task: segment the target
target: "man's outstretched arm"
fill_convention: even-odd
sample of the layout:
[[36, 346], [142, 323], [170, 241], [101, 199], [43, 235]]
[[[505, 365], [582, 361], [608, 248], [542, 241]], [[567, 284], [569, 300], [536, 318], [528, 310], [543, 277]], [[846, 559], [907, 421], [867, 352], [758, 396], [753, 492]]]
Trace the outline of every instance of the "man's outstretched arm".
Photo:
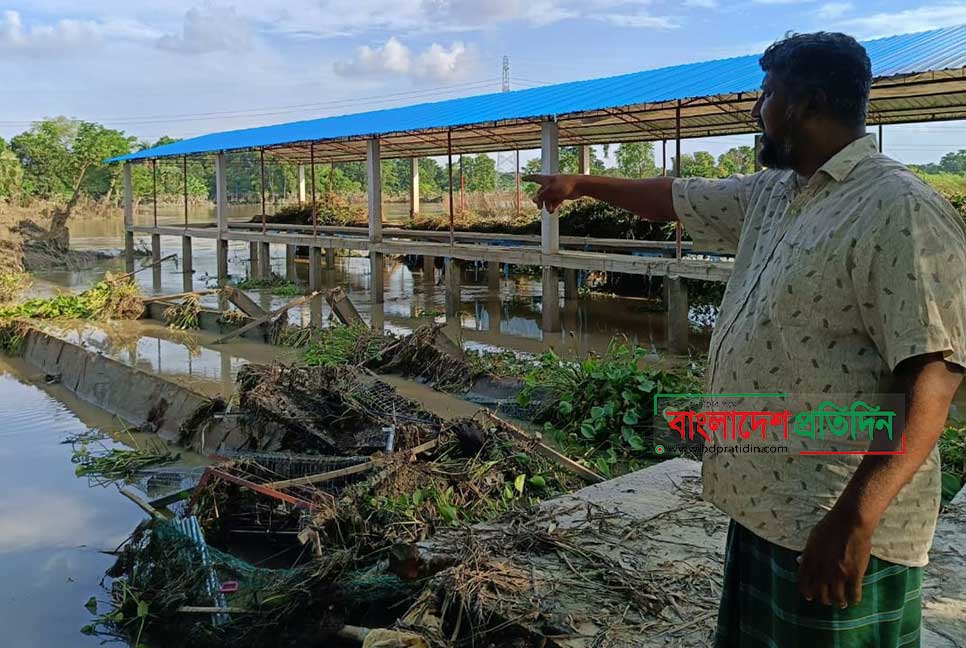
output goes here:
[[673, 177], [661, 177], [638, 180], [586, 175], [549, 175], [535, 174], [522, 177], [525, 181], [537, 183], [540, 187], [533, 200], [540, 207], [544, 207], [552, 213], [566, 200], [573, 200], [583, 197], [593, 198], [627, 210], [647, 220], [658, 221], [678, 221], [673, 205], [672, 190]]

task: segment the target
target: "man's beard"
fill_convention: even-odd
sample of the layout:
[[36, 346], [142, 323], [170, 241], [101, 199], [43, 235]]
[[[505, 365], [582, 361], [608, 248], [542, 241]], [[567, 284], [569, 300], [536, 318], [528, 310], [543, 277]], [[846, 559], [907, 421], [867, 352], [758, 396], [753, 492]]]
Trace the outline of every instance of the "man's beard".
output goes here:
[[775, 169], [788, 169], [794, 166], [796, 148], [791, 135], [792, 130], [786, 125], [785, 131], [786, 135], [779, 141], [772, 140], [763, 132], [760, 138], [760, 149], [758, 157], [760, 164], [765, 167]]

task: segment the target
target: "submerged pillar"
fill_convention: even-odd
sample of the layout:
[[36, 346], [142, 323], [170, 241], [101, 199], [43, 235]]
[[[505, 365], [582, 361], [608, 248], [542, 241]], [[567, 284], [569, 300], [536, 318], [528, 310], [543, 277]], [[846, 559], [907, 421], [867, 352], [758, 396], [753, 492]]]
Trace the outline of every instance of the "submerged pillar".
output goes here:
[[294, 284], [297, 280], [296, 259], [296, 246], [292, 245], [286, 245], [286, 279]]
[[133, 227], [133, 200], [132, 177], [132, 166], [130, 162], [125, 162], [123, 166], [123, 189], [124, 223], [125, 234], [124, 238], [125, 246], [124, 252], [126, 269], [129, 273], [134, 271], [134, 234], [131, 228]]
[[259, 248], [258, 253], [258, 258], [259, 278], [263, 280], [270, 280], [272, 275], [271, 264], [271, 254], [270, 243], [265, 242], [258, 243]]
[[183, 291], [188, 292], [193, 291], [193, 268], [192, 239], [188, 236], [182, 236], [182, 263], [183, 285]]
[[423, 255], [422, 260], [423, 281], [435, 284], [435, 257], [426, 255]]
[[152, 234], [151, 237], [152, 274], [152, 280], [154, 291], [160, 291], [161, 287], [161, 243], [159, 234]]
[[259, 245], [256, 241], [251, 241], [249, 244], [249, 276], [255, 280], [261, 279], [258, 259]]
[[670, 353], [682, 354], [688, 352], [689, 314], [689, 307], [687, 286], [683, 278], [675, 278], [665, 277], [665, 302], [667, 310], [667, 343]]
[[487, 261], [487, 274], [488, 290], [499, 292], [501, 287], [501, 264], [497, 261]]
[[445, 311], [447, 318], [455, 317], [459, 311], [461, 302], [461, 266], [458, 260], [447, 256], [444, 263], [445, 299]]
[[370, 251], [370, 280], [371, 300], [372, 304], [382, 304], [384, 301], [384, 256], [382, 253]]
[[575, 301], [578, 296], [578, 277], [576, 269], [569, 268], [563, 270], [564, 282], [564, 296], [565, 302]]
[[315, 291], [320, 290], [322, 286], [321, 248], [313, 246], [309, 248], [309, 291]]
[[325, 266], [327, 270], [334, 270], [336, 266], [335, 265], [335, 249], [331, 247], [325, 248]]
[[228, 281], [228, 241], [226, 237], [228, 230], [227, 209], [228, 205], [227, 200], [226, 162], [224, 153], [217, 153], [215, 168], [216, 219], [219, 238], [217, 242], [217, 273], [219, 285], [223, 286]]
[[559, 270], [555, 267], [545, 266], [542, 270], [542, 331], [547, 332], [555, 332], [560, 331], [561, 324], [560, 311]]

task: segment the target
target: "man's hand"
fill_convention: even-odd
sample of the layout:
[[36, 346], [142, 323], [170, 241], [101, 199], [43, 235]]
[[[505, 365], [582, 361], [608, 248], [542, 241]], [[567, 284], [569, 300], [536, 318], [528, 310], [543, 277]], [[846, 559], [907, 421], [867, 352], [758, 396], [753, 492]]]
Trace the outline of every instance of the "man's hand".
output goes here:
[[582, 176], [566, 175], [554, 175], [532, 174], [522, 177], [524, 181], [537, 183], [540, 187], [532, 201], [539, 207], [545, 207], [549, 213], [554, 213], [564, 200], [572, 200], [582, 197], [577, 185]]
[[872, 532], [854, 516], [833, 508], [813, 529], [808, 538], [805, 549], [800, 558], [799, 579], [799, 590], [806, 600], [844, 608], [861, 601], [863, 580], [870, 558]]

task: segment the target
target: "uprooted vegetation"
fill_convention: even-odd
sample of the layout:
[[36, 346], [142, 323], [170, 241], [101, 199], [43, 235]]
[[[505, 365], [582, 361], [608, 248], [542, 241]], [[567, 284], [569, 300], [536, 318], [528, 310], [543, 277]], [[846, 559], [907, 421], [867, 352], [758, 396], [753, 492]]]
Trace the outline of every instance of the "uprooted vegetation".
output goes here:
[[97, 320], [120, 319], [138, 319], [145, 310], [138, 285], [127, 275], [117, 276], [107, 273], [103, 279], [87, 290], [78, 294], [62, 294], [46, 298], [33, 298], [18, 304], [0, 308], [0, 319], [16, 318], [51, 319], [82, 319]]

